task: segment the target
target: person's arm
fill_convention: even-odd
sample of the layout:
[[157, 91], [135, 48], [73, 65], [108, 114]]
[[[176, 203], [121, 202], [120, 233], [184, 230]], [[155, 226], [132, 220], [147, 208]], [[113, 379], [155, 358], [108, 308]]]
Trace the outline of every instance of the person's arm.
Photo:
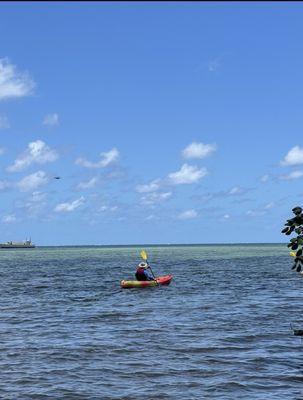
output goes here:
[[154, 278], [150, 271], [146, 269], [145, 268], [144, 274], [145, 272], [145, 276], [146, 276], [148, 280], [154, 280]]

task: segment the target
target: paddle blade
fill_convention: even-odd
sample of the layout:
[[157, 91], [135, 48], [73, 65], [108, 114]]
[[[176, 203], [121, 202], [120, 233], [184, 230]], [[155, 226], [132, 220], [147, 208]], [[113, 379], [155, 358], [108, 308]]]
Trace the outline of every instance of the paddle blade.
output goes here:
[[142, 259], [146, 261], [147, 259], [147, 252], [146, 254], [145, 250], [142, 250], [140, 254], [142, 258]]

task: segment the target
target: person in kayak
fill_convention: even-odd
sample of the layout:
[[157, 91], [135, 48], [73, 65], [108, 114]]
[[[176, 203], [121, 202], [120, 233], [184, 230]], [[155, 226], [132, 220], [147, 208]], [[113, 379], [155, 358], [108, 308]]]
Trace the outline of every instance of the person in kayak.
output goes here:
[[149, 269], [148, 270], [149, 267], [147, 263], [143, 262], [142, 262], [138, 264], [137, 270], [135, 276], [138, 281], [149, 281], [154, 280], [154, 278]]

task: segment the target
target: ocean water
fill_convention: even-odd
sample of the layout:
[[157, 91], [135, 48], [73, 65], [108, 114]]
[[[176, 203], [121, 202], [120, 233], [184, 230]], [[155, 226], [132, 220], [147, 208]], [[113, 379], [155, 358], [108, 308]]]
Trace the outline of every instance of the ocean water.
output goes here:
[[286, 245], [206, 245], [198, 246], [146, 247], [155, 275], [174, 274], [171, 286], [142, 289], [120, 289], [119, 280], [133, 277], [141, 248], [127, 247], [112, 248], [94, 247], [37, 248], [33, 250], [0, 250], [0, 399], [24, 400], [31, 399], [131, 400], [250, 399], [303, 399], [303, 345], [300, 338], [293, 336], [289, 323], [303, 327], [303, 278], [290, 269], [292, 264]]

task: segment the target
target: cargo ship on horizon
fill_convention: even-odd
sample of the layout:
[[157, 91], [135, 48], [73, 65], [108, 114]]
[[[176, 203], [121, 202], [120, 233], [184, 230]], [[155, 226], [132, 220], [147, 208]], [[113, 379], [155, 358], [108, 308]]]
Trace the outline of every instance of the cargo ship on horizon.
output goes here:
[[23, 242], [17, 242], [9, 241], [5, 243], [0, 243], [0, 248], [3, 249], [12, 249], [29, 248], [33, 248], [37, 247], [32, 243], [31, 239]]

